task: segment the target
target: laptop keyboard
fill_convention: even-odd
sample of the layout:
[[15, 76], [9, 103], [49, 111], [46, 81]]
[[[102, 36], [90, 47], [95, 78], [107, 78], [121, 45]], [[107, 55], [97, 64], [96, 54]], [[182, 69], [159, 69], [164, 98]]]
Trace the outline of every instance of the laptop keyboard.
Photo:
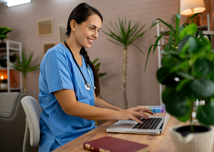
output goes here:
[[139, 123], [134, 126], [133, 129], [155, 129], [159, 123], [162, 119], [163, 118], [157, 118], [143, 119], [143, 118], [140, 120], [144, 123], [141, 124]]

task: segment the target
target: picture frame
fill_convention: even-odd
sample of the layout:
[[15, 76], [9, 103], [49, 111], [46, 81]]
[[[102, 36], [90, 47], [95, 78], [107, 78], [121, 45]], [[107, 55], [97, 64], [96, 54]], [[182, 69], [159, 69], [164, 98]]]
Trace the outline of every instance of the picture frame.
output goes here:
[[56, 43], [46, 43], [43, 45], [44, 49], [44, 55], [48, 50], [56, 45]]
[[67, 38], [66, 32], [67, 30], [67, 25], [65, 24], [61, 24], [63, 25], [59, 25], [58, 28], [58, 42], [61, 43]]
[[38, 28], [38, 37], [49, 36], [53, 35], [53, 19], [49, 19], [45, 20], [41, 20], [37, 22]]

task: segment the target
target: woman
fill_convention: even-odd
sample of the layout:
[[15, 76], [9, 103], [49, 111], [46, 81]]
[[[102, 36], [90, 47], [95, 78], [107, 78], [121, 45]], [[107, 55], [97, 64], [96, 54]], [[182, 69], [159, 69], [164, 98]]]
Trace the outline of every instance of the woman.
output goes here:
[[140, 123], [139, 117], [143, 117], [147, 119], [149, 117], [143, 112], [148, 112], [152, 114], [149, 109], [141, 106], [124, 110], [109, 104], [106, 102], [99, 98], [100, 88], [97, 71], [90, 61], [85, 48], [90, 48], [93, 43], [98, 37], [98, 33], [101, 28], [101, 26], [103, 19], [99, 11], [85, 3], [81, 3], [71, 12], [67, 24], [67, 33], [68, 37], [65, 41], [48, 50], [44, 57], [40, 67], [39, 86], [40, 91], [39, 95], [39, 99], [42, 110], [40, 123], [41, 133], [41, 137], [39, 151], [43, 152], [47, 151], [51, 151], [80, 136], [89, 131], [95, 128], [95, 120], [117, 120], [132, 119]]

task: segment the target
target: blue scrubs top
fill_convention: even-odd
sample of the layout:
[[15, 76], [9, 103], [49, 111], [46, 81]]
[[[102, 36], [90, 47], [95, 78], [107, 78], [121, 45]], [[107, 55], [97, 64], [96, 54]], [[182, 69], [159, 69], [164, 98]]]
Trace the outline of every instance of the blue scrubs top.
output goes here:
[[[42, 111], [40, 121], [40, 125], [41, 133], [39, 149], [40, 152], [48, 152], [53, 150], [78, 137], [95, 128], [95, 121], [89, 120], [84, 119], [66, 114], [61, 107], [54, 95], [53, 92], [64, 89], [71, 89], [75, 91], [77, 101], [90, 105], [94, 106], [95, 99], [94, 98], [94, 92], [93, 88], [86, 90], [85, 86], [85, 82], [69, 50], [61, 43], [48, 50], [43, 59], [40, 66], [39, 85], [39, 89], [40, 91], [39, 96], [39, 100]], [[87, 82], [93, 87], [94, 81], [93, 73], [90, 67], [92, 82], [91, 81], [84, 58], [82, 57], [82, 67], [78, 65], [80, 68]]]

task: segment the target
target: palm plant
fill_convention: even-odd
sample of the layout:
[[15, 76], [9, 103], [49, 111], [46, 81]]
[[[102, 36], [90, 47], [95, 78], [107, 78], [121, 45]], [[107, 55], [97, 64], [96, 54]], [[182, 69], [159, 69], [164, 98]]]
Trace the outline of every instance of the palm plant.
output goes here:
[[145, 23], [144, 25], [140, 27], [140, 23], [138, 22], [132, 26], [131, 25], [131, 20], [127, 22], [126, 19], [126, 18], [123, 20], [119, 18], [119, 26], [115, 21], [115, 27], [110, 21], [110, 24], [113, 30], [109, 29], [111, 28], [106, 27], [108, 30], [108, 32], [103, 32], [107, 35], [110, 36], [111, 39], [107, 39], [111, 42], [117, 45], [121, 45], [124, 47], [123, 54], [123, 78], [122, 76], [123, 84], [123, 93], [124, 105], [126, 109], [128, 106], [126, 91], [126, 81], [127, 59], [127, 48], [129, 45], [133, 45], [134, 46], [142, 53], [144, 52], [136, 45], [133, 42], [137, 39], [144, 35], [144, 34], [147, 30], [146, 31], [142, 31], [143, 27], [144, 29]]
[[28, 72], [34, 71], [39, 69], [40, 64], [36, 64], [36, 63], [38, 59], [38, 58], [33, 61], [32, 59], [34, 54], [32, 53], [34, 52], [30, 52], [30, 55], [27, 55], [27, 53], [23, 51], [21, 57], [17, 56], [16, 57], [16, 62], [12, 65], [10, 66], [13, 68], [18, 71], [22, 72], [23, 76], [23, 92], [25, 93], [27, 92], [26, 85], [26, 76]]
[[[93, 61], [92, 62], [92, 63], [95, 67], [97, 71], [98, 72], [99, 72], [99, 70], [101, 63], [100, 62], [98, 63], [96, 62], [100, 59], [98, 58], [97, 58]], [[98, 73], [98, 74], [99, 78], [104, 76], [108, 73]]]
[[[181, 40], [179, 36], [179, 35], [183, 28], [187, 26], [192, 19], [199, 15], [202, 15], [202, 13], [197, 13], [193, 15], [189, 18], [181, 25], [180, 24], [181, 14], [179, 14], [179, 10], [178, 9], [178, 13], [175, 17], [176, 21], [176, 26], [174, 27], [173, 25], [166, 22], [159, 18], [153, 21], [151, 26], [150, 29], [155, 26], [155, 25], [159, 23], [162, 23], [167, 27], [170, 29], [168, 31], [164, 32], [159, 36], [154, 36], [155, 39], [156, 37], [155, 43], [150, 45], [148, 52], [146, 61], [145, 66], [145, 70], [147, 65], [148, 59], [149, 56], [151, 51], [154, 53], [157, 47], [160, 46], [164, 48], [164, 51], [164, 52], [162, 52], [161, 52], [164, 58], [165, 52], [168, 52], [173, 50], [177, 50], [179, 44]], [[169, 43], [162, 45], [158, 43], [163, 37]], [[196, 34], [196, 38], [200, 33], [200, 31], [197, 31]], [[206, 36], [211, 40], [211, 36], [209, 35]], [[168, 35], [170, 36], [167, 38], [163, 36]]]

